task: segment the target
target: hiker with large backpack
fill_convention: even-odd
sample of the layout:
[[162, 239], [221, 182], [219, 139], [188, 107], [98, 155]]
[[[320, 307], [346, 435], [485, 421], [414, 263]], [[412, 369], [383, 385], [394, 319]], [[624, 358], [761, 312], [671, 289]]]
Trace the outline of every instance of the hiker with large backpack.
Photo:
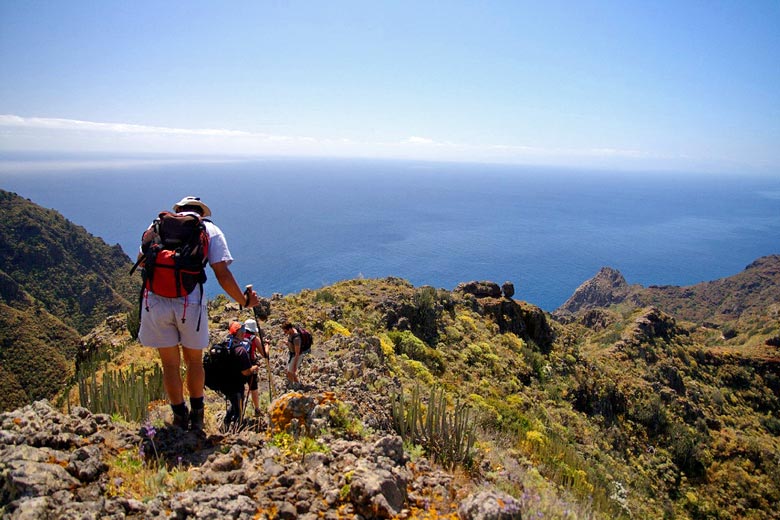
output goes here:
[[231, 322], [229, 329], [230, 337], [228, 341], [230, 342], [229, 353], [233, 361], [224, 366], [225, 372], [221, 374], [222, 386], [221, 391], [230, 403], [223, 422], [224, 431], [228, 431], [233, 424], [239, 423], [243, 418], [245, 404], [244, 400], [246, 383], [257, 379], [257, 374], [259, 370], [259, 366], [253, 363], [250, 358], [250, 341], [245, 338], [245, 329], [243, 324], [239, 322]]
[[295, 326], [289, 322], [285, 322], [282, 327], [284, 333], [288, 336], [287, 343], [289, 354], [286, 372], [288, 385], [294, 389], [298, 389], [302, 386], [298, 377], [298, 370], [304, 356], [310, 354], [312, 343], [312, 334], [300, 326]]
[[[210, 265], [222, 289], [241, 306], [254, 307], [259, 303], [256, 291], [244, 293], [228, 267], [233, 260], [223, 232], [207, 218], [211, 216], [210, 208], [197, 197], [185, 197], [173, 206], [173, 212], [162, 211], [142, 236], [141, 252], [134, 268], [142, 266], [143, 284], [139, 299], [140, 317], [139, 341], [145, 346], [157, 349], [162, 362], [164, 387], [173, 411], [173, 425], [198, 431], [203, 429], [204, 387], [203, 350], [209, 346], [207, 306], [203, 291], [206, 278], [205, 265]], [[185, 404], [180, 369], [182, 356], [186, 366], [186, 383], [189, 394], [191, 412]]]

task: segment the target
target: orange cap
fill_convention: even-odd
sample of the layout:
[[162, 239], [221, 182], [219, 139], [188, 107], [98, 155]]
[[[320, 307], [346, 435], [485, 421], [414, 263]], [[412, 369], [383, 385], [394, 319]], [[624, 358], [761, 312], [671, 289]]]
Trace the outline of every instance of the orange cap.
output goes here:
[[231, 322], [229, 327], [229, 331], [231, 335], [235, 335], [237, 333], [243, 328], [243, 324], [239, 322], [233, 321], [235, 322]]

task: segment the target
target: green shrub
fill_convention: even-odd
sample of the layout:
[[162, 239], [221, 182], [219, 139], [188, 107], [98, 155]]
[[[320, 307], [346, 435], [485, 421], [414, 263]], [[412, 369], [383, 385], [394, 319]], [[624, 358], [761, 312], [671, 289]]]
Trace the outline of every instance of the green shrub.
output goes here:
[[702, 434], [684, 425], [673, 423], [669, 429], [669, 449], [674, 463], [690, 478], [695, 478], [702, 477], [706, 474], [706, 470], [711, 461], [711, 457], [707, 451]]
[[315, 302], [333, 304], [338, 300], [335, 295], [331, 290], [327, 289], [323, 289], [318, 291], [317, 291], [314, 298]]
[[133, 340], [137, 340], [140, 327], [140, 310], [138, 305], [134, 305], [131, 310], [127, 314], [127, 329], [130, 335]]
[[624, 393], [612, 377], [590, 370], [586, 372], [576, 372], [575, 377], [575, 385], [571, 392], [574, 408], [588, 415], [601, 415], [609, 425], [615, 422], [617, 418], [625, 413], [627, 409], [628, 401]]
[[780, 436], [780, 419], [771, 415], [766, 416], [761, 418], [760, 422], [765, 429], [773, 435]]
[[440, 375], [444, 372], [445, 364], [442, 355], [435, 349], [427, 345], [410, 331], [391, 331], [387, 335], [394, 344], [394, 352], [399, 355], [405, 354], [408, 358], [422, 362], [434, 375]]
[[669, 420], [665, 406], [659, 395], [653, 394], [649, 399], [637, 401], [630, 409], [629, 414], [634, 420], [643, 425], [651, 436], [665, 433], [669, 425]]

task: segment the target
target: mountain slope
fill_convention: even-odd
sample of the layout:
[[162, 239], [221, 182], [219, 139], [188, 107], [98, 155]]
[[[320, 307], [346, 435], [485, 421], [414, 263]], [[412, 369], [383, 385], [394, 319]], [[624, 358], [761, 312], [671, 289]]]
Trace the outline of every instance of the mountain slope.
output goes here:
[[580, 315], [589, 310], [607, 307], [625, 302], [635, 306], [656, 306], [678, 318], [698, 323], [709, 322], [720, 324], [738, 319], [743, 315], [776, 314], [780, 308], [780, 255], [770, 255], [758, 259], [746, 267], [743, 272], [719, 280], [704, 282], [689, 286], [650, 286], [646, 288], [639, 285], [628, 285], [622, 275], [614, 269], [604, 268], [593, 278], [583, 283], [567, 301], [553, 313], [558, 316]]
[[[346, 517], [419, 518], [480, 518], [521, 513], [523, 518], [780, 518], [774, 504], [780, 500], [780, 359], [721, 352], [715, 338], [655, 307], [609, 309], [610, 320], [589, 328], [576, 321], [557, 323], [535, 306], [500, 295], [491, 283], [466, 284], [453, 291], [413, 286], [402, 279], [344, 281], [328, 287], [271, 299], [271, 318], [262, 326], [272, 345], [270, 368], [277, 398], [238, 435], [218, 432], [225, 405], [220, 397], [207, 391], [206, 435], [201, 437], [164, 424], [171, 411], [164, 403], [151, 404], [146, 424], [127, 426], [77, 408], [65, 418], [39, 403], [0, 417], [1, 476], [9, 502], [6, 514], [57, 514], [88, 509], [99, 516], [155, 517], [168, 510], [181, 517], [198, 514], [242, 518]], [[300, 372], [305, 387], [297, 392], [284, 389], [287, 354], [280, 325], [286, 320], [305, 323], [315, 334], [315, 346]], [[132, 342], [120, 326], [105, 327], [105, 342], [131, 345], [112, 359], [110, 369], [130, 373], [128, 365], [157, 363], [154, 353]], [[452, 459], [440, 457], [444, 439], [458, 438], [454, 413], [478, 435], [470, 451], [453, 469]], [[249, 318], [250, 313], [219, 297], [209, 304], [213, 340], [220, 340], [232, 320]], [[30, 488], [28, 474], [43, 469], [60, 477]], [[399, 426], [414, 410], [419, 414], [418, 436]], [[59, 423], [80, 436], [37, 435]], [[425, 421], [423, 415], [444, 409], [450, 418]], [[260, 388], [264, 410], [269, 402], [264, 375]], [[493, 515], [480, 517], [479, 508], [493, 505]], [[75, 492], [55, 494], [57, 481]]]
[[75, 361], [80, 351], [81, 334], [85, 334], [110, 314], [128, 311], [134, 290], [128, 274], [130, 261], [118, 246], [110, 247], [52, 210], [45, 209], [12, 193], [0, 190], [0, 390], [0, 410], [9, 410], [40, 398], [52, 398], [73, 374]]
[[133, 302], [134, 284], [127, 275], [132, 263], [118, 245], [111, 247], [79, 226], [72, 223], [55, 211], [43, 208], [13, 193], [0, 190], [0, 270], [63, 322], [84, 334], [103, 320], [107, 315], [127, 311]]

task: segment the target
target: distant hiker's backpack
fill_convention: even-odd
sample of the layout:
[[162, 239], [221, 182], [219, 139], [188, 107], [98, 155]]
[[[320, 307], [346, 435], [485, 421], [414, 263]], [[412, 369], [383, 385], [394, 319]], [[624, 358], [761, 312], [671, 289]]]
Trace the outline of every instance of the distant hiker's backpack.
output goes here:
[[132, 269], [131, 273], [143, 262], [143, 272], [144, 288], [160, 296], [171, 298], [184, 296], [192, 292], [196, 286], [201, 285], [206, 281], [205, 267], [208, 259], [209, 236], [201, 217], [194, 214], [178, 214], [165, 211], [160, 213], [151, 226], [143, 233], [141, 249], [143, 255]]
[[231, 337], [223, 342], [211, 346], [205, 354], [203, 360], [203, 365], [205, 373], [205, 386], [213, 390], [226, 394], [233, 391], [245, 382], [241, 374], [238, 356], [234, 354], [235, 348], [243, 345], [242, 342], [235, 343]]
[[307, 330], [301, 326], [297, 326], [296, 329], [301, 337], [301, 352], [306, 352], [311, 350], [313, 343], [313, 338], [311, 333]]

